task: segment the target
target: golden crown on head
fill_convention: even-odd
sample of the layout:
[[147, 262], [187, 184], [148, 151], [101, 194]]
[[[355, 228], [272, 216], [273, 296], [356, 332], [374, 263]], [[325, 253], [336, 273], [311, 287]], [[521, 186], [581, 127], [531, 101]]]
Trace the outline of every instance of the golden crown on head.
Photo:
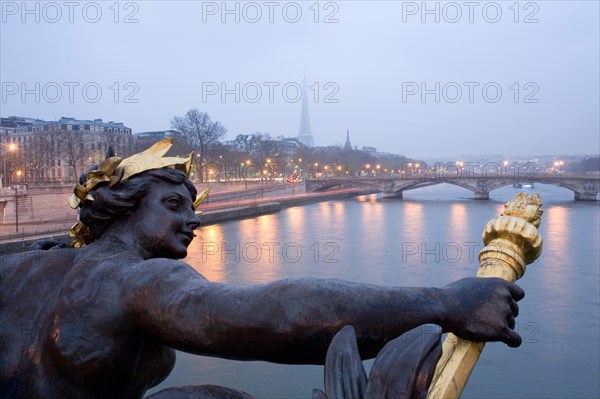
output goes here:
[[[172, 145], [172, 139], [168, 138], [160, 141], [140, 153], [124, 159], [116, 156], [108, 158], [99, 164], [98, 169], [88, 172], [84, 184], [77, 182], [73, 193], [69, 199], [69, 205], [74, 209], [80, 206], [82, 202], [94, 200], [90, 192], [97, 184], [107, 182], [110, 187], [126, 180], [135, 175], [150, 170], [159, 169], [170, 167], [184, 172], [189, 177], [192, 164], [193, 152], [187, 157], [164, 157]], [[89, 228], [79, 220], [70, 230], [69, 235], [74, 238], [72, 245], [76, 247], [81, 247], [91, 243], [94, 239]], [[198, 207], [207, 197], [210, 187], [199, 193], [194, 202], [194, 208]], [[198, 215], [202, 211], [196, 211]]]

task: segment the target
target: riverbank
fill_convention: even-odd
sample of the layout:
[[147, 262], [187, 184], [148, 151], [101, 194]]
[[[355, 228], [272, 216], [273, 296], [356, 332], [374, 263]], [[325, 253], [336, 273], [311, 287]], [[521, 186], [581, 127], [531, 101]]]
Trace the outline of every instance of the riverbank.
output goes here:
[[272, 198], [263, 200], [236, 201], [234, 206], [227, 202], [203, 205], [199, 208], [202, 211], [201, 218], [203, 225], [215, 224], [225, 221], [258, 216], [269, 213], [279, 212], [281, 209], [318, 202], [349, 198], [373, 193], [376, 191], [370, 190], [353, 189], [338, 190], [330, 192], [302, 194], [289, 196]]
[[[373, 193], [376, 191], [353, 188], [319, 193], [304, 193], [303, 186], [296, 185], [290, 186], [281, 186], [271, 185], [266, 191], [264, 187], [253, 187], [248, 190], [230, 190], [228, 194], [226, 190], [215, 190], [219, 195], [212, 195], [211, 201], [198, 207], [202, 212], [201, 217], [203, 225], [207, 225], [219, 223], [226, 221], [259, 216], [264, 214], [275, 213], [285, 208], [317, 202], [349, 198]], [[5, 234], [5, 229], [11, 225], [2, 225], [3, 232], [0, 236], [0, 255], [24, 251], [32, 244], [41, 239], [47, 239], [67, 244], [71, 241], [67, 232], [76, 219], [42, 222], [26, 222], [21, 224], [22, 234]], [[288, 192], [290, 190], [290, 195], [274, 195]], [[240, 199], [248, 196], [251, 199]]]
[[[8, 190], [10, 195], [3, 195], [8, 191], [4, 190], [0, 194], [0, 244], [8, 242], [20, 241], [40, 237], [47, 237], [61, 234], [68, 231], [78, 218], [78, 212], [68, 206], [67, 199], [72, 193], [72, 187], [66, 186], [34, 186], [25, 188], [18, 192], [18, 198], [13, 191]], [[285, 183], [272, 181], [248, 181], [244, 182], [214, 182], [196, 185], [199, 192], [210, 186], [210, 193], [205, 202], [207, 204], [221, 204], [225, 203], [241, 205], [248, 200], [261, 200], [294, 194], [300, 194], [305, 192], [303, 183], [293, 185]], [[15, 203], [19, 204], [16, 210]]]

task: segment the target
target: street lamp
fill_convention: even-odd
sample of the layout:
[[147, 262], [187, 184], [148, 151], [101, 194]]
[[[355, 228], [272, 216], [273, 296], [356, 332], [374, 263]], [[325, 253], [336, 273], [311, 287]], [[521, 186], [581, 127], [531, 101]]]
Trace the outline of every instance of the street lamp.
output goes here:
[[8, 152], [14, 152], [18, 149], [15, 143], [8, 143], [4, 145], [3, 156], [3, 170], [2, 179], [0, 179], [0, 188], [4, 186], [7, 186], [9, 182], [7, 174], [6, 161], [7, 155], [8, 157]]
[[[228, 181], [228, 178], [226, 161], [223, 160], [223, 156], [221, 155], [219, 155], [219, 180], [224, 181], [222, 180]], [[223, 176], [225, 177], [223, 180]]]
[[269, 180], [273, 180], [273, 167], [271, 162], [272, 162], [270, 158], [269, 157], [266, 161], [265, 167], [267, 168], [267, 174], [265, 175], [265, 179]]
[[558, 173], [562, 173], [562, 166], [564, 165], [564, 161], [562, 161], [558, 160], [560, 161], [555, 161], [554, 164], [555, 167], [558, 172]]
[[247, 184], [247, 179], [249, 171], [249, 168], [252, 163], [252, 161], [250, 160], [246, 160], [245, 165], [242, 163], [243, 170], [243, 174], [245, 189], [249, 188], [248, 187]]

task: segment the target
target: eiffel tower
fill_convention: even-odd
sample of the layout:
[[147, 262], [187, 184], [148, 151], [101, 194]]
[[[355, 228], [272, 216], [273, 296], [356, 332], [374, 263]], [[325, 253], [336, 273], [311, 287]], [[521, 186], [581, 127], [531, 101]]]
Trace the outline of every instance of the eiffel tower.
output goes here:
[[306, 76], [305, 78], [304, 76], [302, 84], [302, 101], [300, 123], [298, 137], [298, 141], [302, 144], [309, 147], [314, 147], [313, 135], [312, 134], [310, 124], [308, 106], [308, 96]]

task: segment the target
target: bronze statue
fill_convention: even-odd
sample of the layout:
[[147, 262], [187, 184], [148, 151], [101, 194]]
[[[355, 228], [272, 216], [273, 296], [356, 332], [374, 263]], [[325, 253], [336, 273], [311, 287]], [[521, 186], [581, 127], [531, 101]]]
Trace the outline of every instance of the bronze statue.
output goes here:
[[[126, 159], [109, 158], [79, 183], [70, 204], [80, 207], [80, 223], [72, 230], [77, 248], [29, 251], [0, 257], [0, 398], [141, 398], [147, 390], [163, 381], [175, 364], [175, 349], [192, 353], [233, 359], [260, 360], [291, 364], [323, 364], [333, 336], [345, 326], [353, 326], [361, 358], [372, 358], [390, 341], [409, 330], [426, 323], [432, 323], [463, 338], [475, 341], [501, 341], [512, 347], [520, 346], [521, 338], [514, 330], [519, 301], [525, 294], [516, 284], [495, 278], [464, 279], [440, 288], [385, 287], [330, 279], [291, 278], [254, 286], [230, 286], [209, 281], [180, 259], [184, 258], [201, 219], [195, 214], [196, 189], [187, 178], [190, 158], [163, 158], [171, 143], [161, 142], [145, 152]], [[225, 396], [245, 395], [238, 391], [208, 386], [188, 389], [220, 393]]]

